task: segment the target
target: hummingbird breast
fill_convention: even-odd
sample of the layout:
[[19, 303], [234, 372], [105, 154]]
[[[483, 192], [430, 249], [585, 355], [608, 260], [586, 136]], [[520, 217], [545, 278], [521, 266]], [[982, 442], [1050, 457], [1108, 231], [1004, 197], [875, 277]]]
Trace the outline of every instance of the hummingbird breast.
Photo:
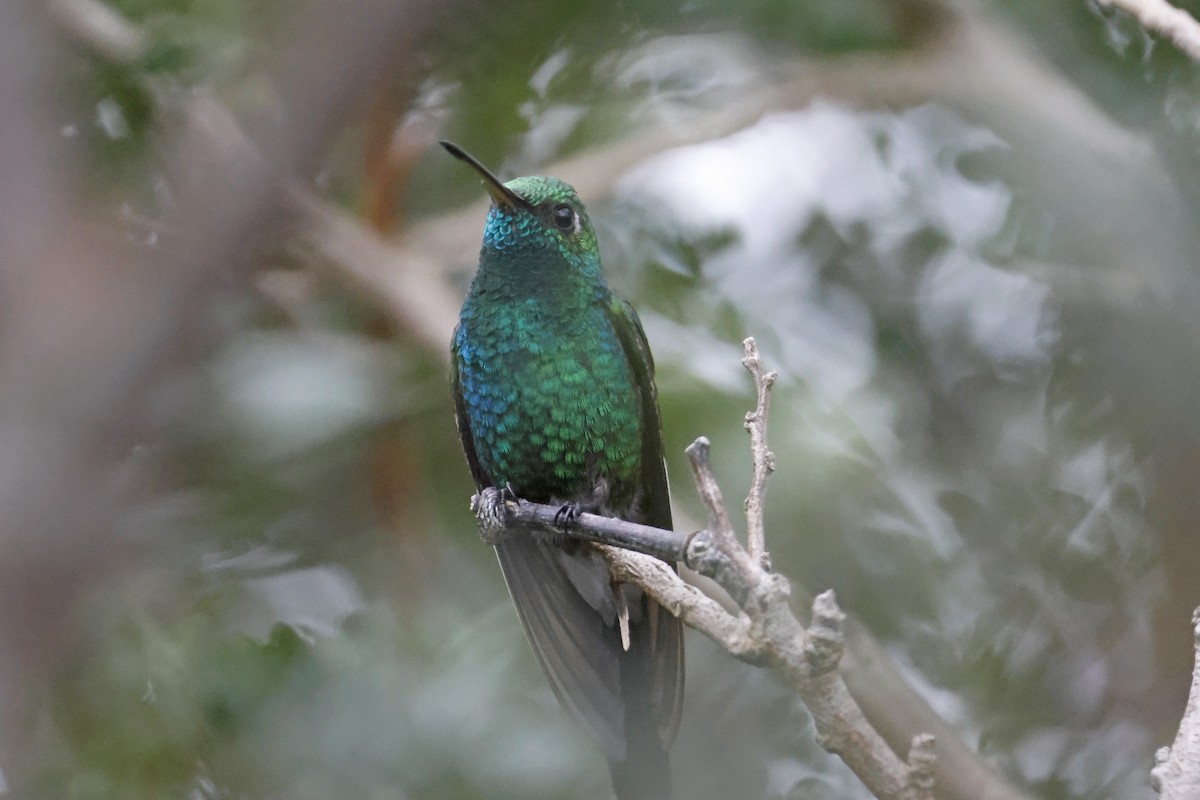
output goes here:
[[632, 505], [640, 463], [641, 427], [639, 394], [622, 346], [598, 296], [579, 297], [577, 302], [535, 294], [515, 297], [509, 290], [498, 293], [473, 287], [455, 334], [454, 349], [461, 390], [479, 464], [494, 486], [512, 485], [518, 495], [534, 501], [549, 502], [588, 499], [600, 479], [607, 481], [613, 508]]

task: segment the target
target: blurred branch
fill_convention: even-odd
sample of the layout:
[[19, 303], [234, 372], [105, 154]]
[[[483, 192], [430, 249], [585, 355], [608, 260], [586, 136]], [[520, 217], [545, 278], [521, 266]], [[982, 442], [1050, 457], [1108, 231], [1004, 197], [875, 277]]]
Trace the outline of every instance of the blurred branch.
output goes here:
[[1186, 11], [1173, 6], [1165, 0], [1096, 0], [1101, 7], [1121, 10], [1131, 15], [1148, 31], [1169, 40], [1180, 50], [1195, 61], [1200, 61], [1200, 23]]
[[[1129, 296], [1122, 290], [1129, 277], [1157, 286], [1179, 255], [1194, 252], [1193, 241], [1180, 241], [1179, 227], [1162, 222], [1182, 203], [1150, 142], [1122, 128], [1077, 87], [978, 4], [965, 0], [922, 0], [911, 12], [928, 23], [917, 48], [882, 54], [869, 52], [773, 64], [773, 77], [695, 117], [686, 128], [646, 128], [546, 167], [547, 171], [571, 182], [582, 195], [597, 199], [610, 193], [625, 170], [667, 149], [726, 135], [754, 122], [768, 111], [802, 107], [820, 97], [868, 107], [908, 105], [935, 100], [959, 109], [991, 128], [1014, 148], [1013, 166], [1033, 195], [1045, 195], [1043, 202], [1074, 218], [1062, 228], [1092, 231], [1079, 245], [1097, 261], [1119, 268], [1099, 273], [1076, 288], [1098, 302]], [[401, 237], [388, 241], [353, 218], [309, 194], [301, 204], [295, 255], [362, 289], [365, 297], [403, 315], [398, 321], [441, 356], [457, 315], [456, 289], [448, 283], [448, 272], [475, 263], [479, 220], [485, 201], [404, 227]], [[103, 26], [74, 26], [99, 53], [108, 50]], [[87, 18], [97, 0], [54, 0], [60, 7], [74, 10], [66, 18]], [[404, 166], [411, 163], [410, 147], [425, 134], [402, 135], [396, 156]], [[378, 225], [388, 227], [389, 200], [378, 198]], [[386, 169], [372, 185], [384, 194], [394, 179]], [[1117, 197], [1105, 189], [1115, 180], [1128, 189]], [[1142, 270], [1123, 270], [1128, 263], [1139, 263]]]
[[[763, 541], [759, 539], [757, 555], [740, 544], [712, 468], [708, 441], [702, 436], [687, 448], [696, 487], [709, 513], [708, 528], [689, 536], [635, 525], [597, 524], [592, 515], [583, 515], [568, 527], [566, 536], [609, 543], [600, 546], [618, 579], [636, 583], [687, 624], [701, 631], [743, 662], [769, 668], [797, 692], [811, 712], [821, 747], [840, 756], [874, 795], [882, 800], [931, 800], [934, 768], [933, 736], [923, 735], [913, 738], [907, 763], [898, 757], [869, 722], [837, 670], [844, 648], [843, 615], [831, 590], [816, 596], [812, 606], [812, 621], [807, 630], [791, 611], [789, 581], [768, 569]], [[755, 467], [753, 483], [747, 503], [761, 502], [772, 459], [765, 436], [770, 392], [776, 373], [764, 371], [754, 339], [746, 339], [744, 364], [754, 379], [759, 401], [755, 411], [746, 416]], [[533, 508], [538, 527], [554, 527], [555, 506], [505, 500], [499, 491], [472, 503], [488, 536], [493, 535], [498, 511], [508, 532], [513, 530], [512, 512]], [[680, 578], [664, 561], [641, 554], [681, 554], [688, 567], [714, 580], [737, 604], [741, 612], [737, 617]]]
[[302, 263], [316, 268], [356, 288], [387, 311], [400, 328], [408, 332], [429, 352], [448, 357], [451, 330], [461, 301], [446, 279], [446, 259], [437, 255], [436, 248], [413, 246], [401, 249], [372, 232], [359, 221], [305, 189], [295, 188], [290, 195], [294, 234], [288, 248]]
[[[636, 129], [628, 135], [544, 166], [546, 171], [572, 183], [582, 196], [597, 199], [609, 196], [627, 170], [669, 149], [725, 136], [754, 123], [766, 113], [803, 108], [820, 98], [862, 107], [903, 107], [932, 101], [943, 103], [991, 129], [1012, 148], [1008, 164], [1031, 197], [1071, 219], [1062, 221], [1061, 229], [1089, 231], [1077, 244], [1085, 263], [1111, 266], [1072, 287], [1093, 302], [1129, 305], [1128, 281], [1141, 282], [1140, 296], [1151, 294], [1196, 247], [1192, 237], [1170, 222], [1183, 203], [1150, 139], [1123, 127], [1012, 30], [971, 0], [930, 0], [942, 13], [918, 48], [886, 53], [868, 52], [772, 63], [771, 78], [692, 117], [687, 126]], [[451, 271], [474, 265], [478, 255], [478, 220], [487, 212], [485, 200], [407, 226], [395, 240], [375, 240], [384, 247], [368, 272], [331, 258], [322, 261], [336, 273], [349, 269], [353, 284], [366, 288], [368, 298], [395, 308], [400, 281], [394, 273], [417, 270], [424, 293], [439, 295], [437, 308], [448, 313], [434, 321], [425, 304], [420, 326], [441, 356], [457, 315], [457, 302], [445, 302], [456, 294], [446, 278]], [[1127, 189], [1115, 197], [1108, 189], [1115, 181]], [[1045, 276], [1057, 287], [1058, 272]]]
[[1192, 682], [1185, 710], [1173, 746], [1161, 748], [1155, 755], [1156, 765], [1151, 772], [1151, 784], [1164, 800], [1191, 800], [1200, 794], [1200, 607], [1193, 612], [1192, 620], [1195, 654]]
[[[298, 182], [291, 180], [282, 193], [282, 208], [291, 219], [288, 249], [301, 263], [335, 275], [385, 307], [394, 319], [430, 351], [443, 352], [459, 303], [444, 281], [445, 260], [427, 248], [397, 248], [353, 217], [317, 196]], [[236, 171], [244, 161], [257, 162], [262, 156], [237, 119], [212, 94], [194, 89], [175, 113], [182, 117], [185, 144], [179, 149], [206, 156], [212, 167]], [[140, 28], [98, 0], [54, 0], [52, 6], [57, 19], [76, 39], [100, 55], [121, 62], [137, 57], [132, 43], [144, 44], [144, 35]], [[408, 167], [414, 159], [414, 142], [424, 134], [409, 130], [388, 146], [397, 151], [388, 156]], [[393, 105], [404, 94], [399, 77], [386, 82]], [[378, 210], [381, 229], [393, 224], [391, 211]], [[381, 179], [391, 187], [400, 179], [389, 173]], [[181, 169], [182, 173], [208, 173], [199, 166]], [[382, 207], [390, 204], [379, 197], [375, 201]], [[160, 231], [169, 227], [167, 221], [156, 226]], [[432, 232], [422, 228], [425, 239]], [[389, 170], [403, 169], [392, 163]]]
[[367, 122], [361, 208], [363, 219], [370, 229], [381, 235], [392, 233], [402, 226], [404, 201], [412, 172], [419, 160], [436, 141], [435, 131], [430, 124], [417, 122], [405, 122], [404, 116], [408, 109], [408, 98], [394, 86], [392, 81], [384, 81], [378, 88]]
[[[258, 74], [287, 112], [287, 129], [268, 128], [269, 119], [247, 138], [253, 148], [229, 148], [201, 126], [179, 137], [166, 155], [174, 196], [158, 245], [137, 249], [94, 222], [58, 130], [66, 117], [54, 104], [61, 90], [48, 60], [62, 51], [45, 5], [35, 2], [0, 3], [0, 140], [6, 143], [0, 193], [3, 335], [0, 339], [0, 444], [0, 544], [5, 554], [0, 561], [0, 733], [6, 779], [19, 795], [30, 771], [29, 679], [51, 667], [84, 591], [120, 557], [118, 520], [130, 499], [114, 481], [161, 415], [146, 412], [157, 378], [194, 336], [211, 300], [230, 279], [245, 280], [254, 250], [273, 232], [293, 175], [309, 166], [350, 114], [371, 77], [405, 55], [427, 21], [425, 4], [372, 0], [355, 4], [352, 13], [335, 2], [315, 2], [288, 24], [281, 25], [273, 60]], [[91, 40], [122, 44], [97, 48], [115, 58], [133, 57], [137, 39], [113, 35], [93, 3], [63, 0], [52, 20]]]
[[97, 52], [102, 57], [119, 64], [129, 64], [138, 60], [146, 51], [147, 38], [141, 29], [109, 6], [98, 0], [51, 0], [47, 7], [62, 27], [81, 43]]

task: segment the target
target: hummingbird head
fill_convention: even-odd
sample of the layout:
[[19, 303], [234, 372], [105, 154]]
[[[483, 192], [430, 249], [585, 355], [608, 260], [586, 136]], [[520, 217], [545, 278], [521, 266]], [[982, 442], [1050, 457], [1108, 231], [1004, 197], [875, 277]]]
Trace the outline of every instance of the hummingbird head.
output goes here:
[[479, 175], [493, 202], [484, 231], [484, 252], [499, 255], [526, 255], [533, 251], [548, 250], [558, 253], [573, 262], [598, 268], [598, 249], [595, 233], [580, 198], [572, 186], [555, 178], [539, 176], [521, 177], [503, 184], [476, 159], [453, 143], [442, 141], [442, 146], [449, 152], [472, 167]]

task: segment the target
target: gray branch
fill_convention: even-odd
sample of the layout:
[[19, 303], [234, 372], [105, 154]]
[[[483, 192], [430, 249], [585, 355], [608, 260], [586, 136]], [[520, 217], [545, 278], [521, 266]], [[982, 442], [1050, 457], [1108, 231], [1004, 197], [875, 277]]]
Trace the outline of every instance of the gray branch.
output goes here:
[[[576, 516], [570, 527], [569, 535], [597, 544], [610, 545], [645, 554], [669, 561], [686, 561], [688, 544], [692, 536], [623, 520], [589, 513], [583, 513]], [[560, 533], [564, 530], [556, 521], [560, 507], [511, 499], [506, 505], [504, 527]], [[472, 509], [478, 511], [474, 502]]]
[[0, 760], [12, 796], [27, 796], [43, 765], [32, 732], [43, 697], [31, 688], [69, 647], [83, 598], [126, 565], [123, 519], [159, 482], [143, 459], [133, 457], [179, 407], [153, 402], [161, 382], [208, 333], [211, 304], [241, 282], [250, 283], [251, 255], [282, 233], [277, 222], [288, 204], [284, 187], [317, 160], [388, 64], [404, 63], [406, 76], [419, 72], [411, 43], [430, 25], [432, 3], [376, 0], [354, 4], [353, 14], [336, 2], [313, 2], [256, 44], [257, 52], [275, 54], [255, 64], [253, 78], [268, 88], [286, 126], [274, 124], [238, 138], [249, 146], [231, 150], [209, 127], [175, 126], [167, 113], [159, 115], [165, 132], [160, 153], [171, 197], [159, 226], [165, 235], [153, 248], [126, 240], [85, 180], [78, 147], [68, 147], [61, 129], [69, 114], [64, 71], [54, 58], [66, 55], [63, 30], [119, 64], [137, 60], [147, 38], [113, 10], [92, 0], [14, 1], [0, 3], [0, 141], [4, 142], [4, 176], [0, 183], [0, 304], [4, 334], [0, 339], [0, 380], [5, 388], [0, 417], [0, 630]]
[[1196, 655], [1191, 686], [1185, 710], [1173, 746], [1161, 748], [1155, 755], [1156, 765], [1151, 772], [1151, 784], [1163, 800], [1190, 800], [1200, 796], [1200, 607], [1193, 612], [1192, 622]]
[[770, 569], [770, 559], [765, 546], [765, 496], [768, 479], [775, 467], [775, 457], [767, 445], [767, 427], [772, 387], [777, 376], [774, 371], [764, 371], [761, 360], [752, 340], [748, 340], [743, 365], [753, 376], [757, 391], [757, 404], [755, 410], [746, 414], [744, 425], [751, 437], [751, 448], [753, 460], [753, 472], [751, 488], [745, 502], [747, 525], [747, 549], [751, 557], [760, 563], [763, 568]]
[[1169, 40], [1180, 50], [1193, 60], [1200, 61], [1200, 23], [1186, 11], [1172, 5], [1165, 0], [1097, 0], [1101, 7], [1119, 9], [1131, 15], [1148, 31]]

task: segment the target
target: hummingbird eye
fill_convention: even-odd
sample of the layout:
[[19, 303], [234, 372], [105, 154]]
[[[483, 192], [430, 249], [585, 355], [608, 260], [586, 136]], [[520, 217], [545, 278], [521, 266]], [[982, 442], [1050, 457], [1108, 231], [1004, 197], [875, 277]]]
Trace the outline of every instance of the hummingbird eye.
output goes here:
[[575, 213], [571, 206], [566, 204], [562, 204], [554, 208], [552, 213], [554, 222], [557, 227], [565, 231], [573, 230], [575, 226]]

